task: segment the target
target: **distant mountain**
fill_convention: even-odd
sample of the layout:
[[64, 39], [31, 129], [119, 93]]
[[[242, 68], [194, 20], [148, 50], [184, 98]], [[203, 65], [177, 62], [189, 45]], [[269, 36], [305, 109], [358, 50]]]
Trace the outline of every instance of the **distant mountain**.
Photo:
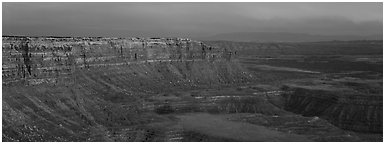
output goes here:
[[209, 41], [216, 40], [234, 41], [247, 42], [305, 42], [326, 41], [330, 41], [337, 40], [341, 41], [358, 40], [382, 40], [382, 35], [359, 36], [353, 35], [315, 35], [303, 33], [290, 33], [280, 32], [276, 33], [270, 32], [239, 32], [235, 33], [226, 33], [214, 35], [214, 36], [199, 38], [197, 39]]

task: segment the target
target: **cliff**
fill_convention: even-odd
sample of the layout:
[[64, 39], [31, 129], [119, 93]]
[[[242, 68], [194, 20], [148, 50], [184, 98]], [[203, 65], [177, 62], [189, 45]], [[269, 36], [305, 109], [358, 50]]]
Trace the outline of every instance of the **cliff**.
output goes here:
[[138, 38], [123, 39], [119, 38], [49, 38], [11, 37], [3, 37], [3, 84], [7, 84], [23, 80], [32, 85], [47, 82], [51, 82], [68, 78], [74, 74], [78, 70], [104, 67], [128, 65], [143, 63], [172, 62], [184, 62], [186, 63], [199, 61], [208, 63], [213, 62], [226, 61], [231, 62], [235, 56], [234, 52], [227, 49], [223, 49], [209, 46], [201, 42], [178, 38], [150, 38], [146, 39]]
[[[362, 132], [377, 133], [382, 133], [383, 127], [382, 123], [383, 103], [381, 85], [376, 81], [365, 81], [365, 82], [357, 80], [336, 80], [332, 82], [325, 81], [315, 84], [293, 84], [287, 85], [283, 88], [286, 92], [283, 96], [285, 102], [284, 109], [290, 111], [301, 114], [305, 116], [317, 116], [327, 120], [337, 126], [344, 129]], [[377, 89], [381, 91], [374, 91], [369, 89]]]
[[184, 91], [196, 89], [219, 88], [226, 86], [247, 84], [255, 78], [239, 65], [232, 51], [209, 46], [201, 42], [177, 38], [151, 38], [147, 39], [135, 38], [130, 39], [108, 38], [43, 38], [3, 37], [3, 74], [2, 115], [3, 141], [145, 141], [164, 141], [163, 130], [158, 130], [151, 127], [151, 123], [168, 121], [145, 108], [152, 102], [146, 98], [176, 91]]

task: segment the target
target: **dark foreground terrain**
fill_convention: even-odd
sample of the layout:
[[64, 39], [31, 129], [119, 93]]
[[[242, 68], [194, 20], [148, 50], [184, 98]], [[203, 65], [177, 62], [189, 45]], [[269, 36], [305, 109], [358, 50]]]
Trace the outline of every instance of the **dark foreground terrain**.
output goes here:
[[186, 39], [169, 38], [129, 39], [107, 38], [43, 38], [3, 37], [3, 78], [2, 115], [3, 141], [286, 141], [382, 141], [382, 41], [325, 42], [315, 43], [263, 43], [207, 42], [203, 43]]

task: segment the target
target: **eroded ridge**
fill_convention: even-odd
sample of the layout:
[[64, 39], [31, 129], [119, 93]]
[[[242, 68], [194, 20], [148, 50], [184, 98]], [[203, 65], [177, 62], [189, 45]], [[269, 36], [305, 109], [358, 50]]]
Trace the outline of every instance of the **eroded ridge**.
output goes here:
[[182, 38], [88, 38], [67, 38], [45, 37], [3, 37], [3, 73], [2, 75], [4, 84], [25, 80], [30, 84], [37, 84], [45, 82], [51, 83], [62, 79], [66, 79], [77, 70], [102, 67], [128, 65], [134, 64], [164, 62], [199, 61], [229, 61], [233, 59], [236, 53], [228, 49], [223, 49], [209, 46], [201, 42]]

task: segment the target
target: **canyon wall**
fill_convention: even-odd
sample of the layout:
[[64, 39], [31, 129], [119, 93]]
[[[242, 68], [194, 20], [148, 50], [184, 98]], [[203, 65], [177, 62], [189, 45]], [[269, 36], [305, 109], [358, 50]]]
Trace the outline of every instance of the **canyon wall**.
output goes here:
[[37, 84], [45, 82], [52, 82], [57, 81], [59, 77], [64, 79], [72, 74], [77, 70], [109, 66], [128, 65], [136, 63], [146, 63], [172, 61], [205, 61], [209, 62], [218, 61], [230, 61], [235, 57], [235, 53], [227, 49], [223, 49], [209, 46], [201, 42], [179, 38], [87, 38], [63, 38], [41, 37], [3, 37], [3, 84], [7, 84], [23, 80], [30, 84]]
[[254, 77], [241, 67], [231, 50], [208, 46], [203, 43], [187, 39], [175, 38], [60, 38], [42, 37], [37, 38], [17, 37], [3, 37], [3, 93], [2, 97], [3, 121], [2, 125], [3, 131], [3, 141], [155, 141], [164, 141], [163, 131], [168, 130], [157, 131], [157, 136], [150, 135], [157, 129], [146, 125], [153, 122], [166, 120], [146, 108], [153, 103], [148, 97], [197, 89], [220, 88], [224, 86], [244, 85], [251, 81]]
[[382, 115], [383, 111], [383, 107], [382, 103], [383, 99], [381, 94], [375, 94], [361, 93], [347, 89], [335, 88], [326, 88], [303, 86], [294, 86], [293, 85], [285, 87], [286, 94], [284, 95], [285, 103], [284, 108], [286, 110], [301, 114], [305, 116], [317, 116], [327, 120], [333, 124], [343, 129], [344, 129], [362, 132], [377, 133], [382, 133], [383, 127], [383, 120]]

